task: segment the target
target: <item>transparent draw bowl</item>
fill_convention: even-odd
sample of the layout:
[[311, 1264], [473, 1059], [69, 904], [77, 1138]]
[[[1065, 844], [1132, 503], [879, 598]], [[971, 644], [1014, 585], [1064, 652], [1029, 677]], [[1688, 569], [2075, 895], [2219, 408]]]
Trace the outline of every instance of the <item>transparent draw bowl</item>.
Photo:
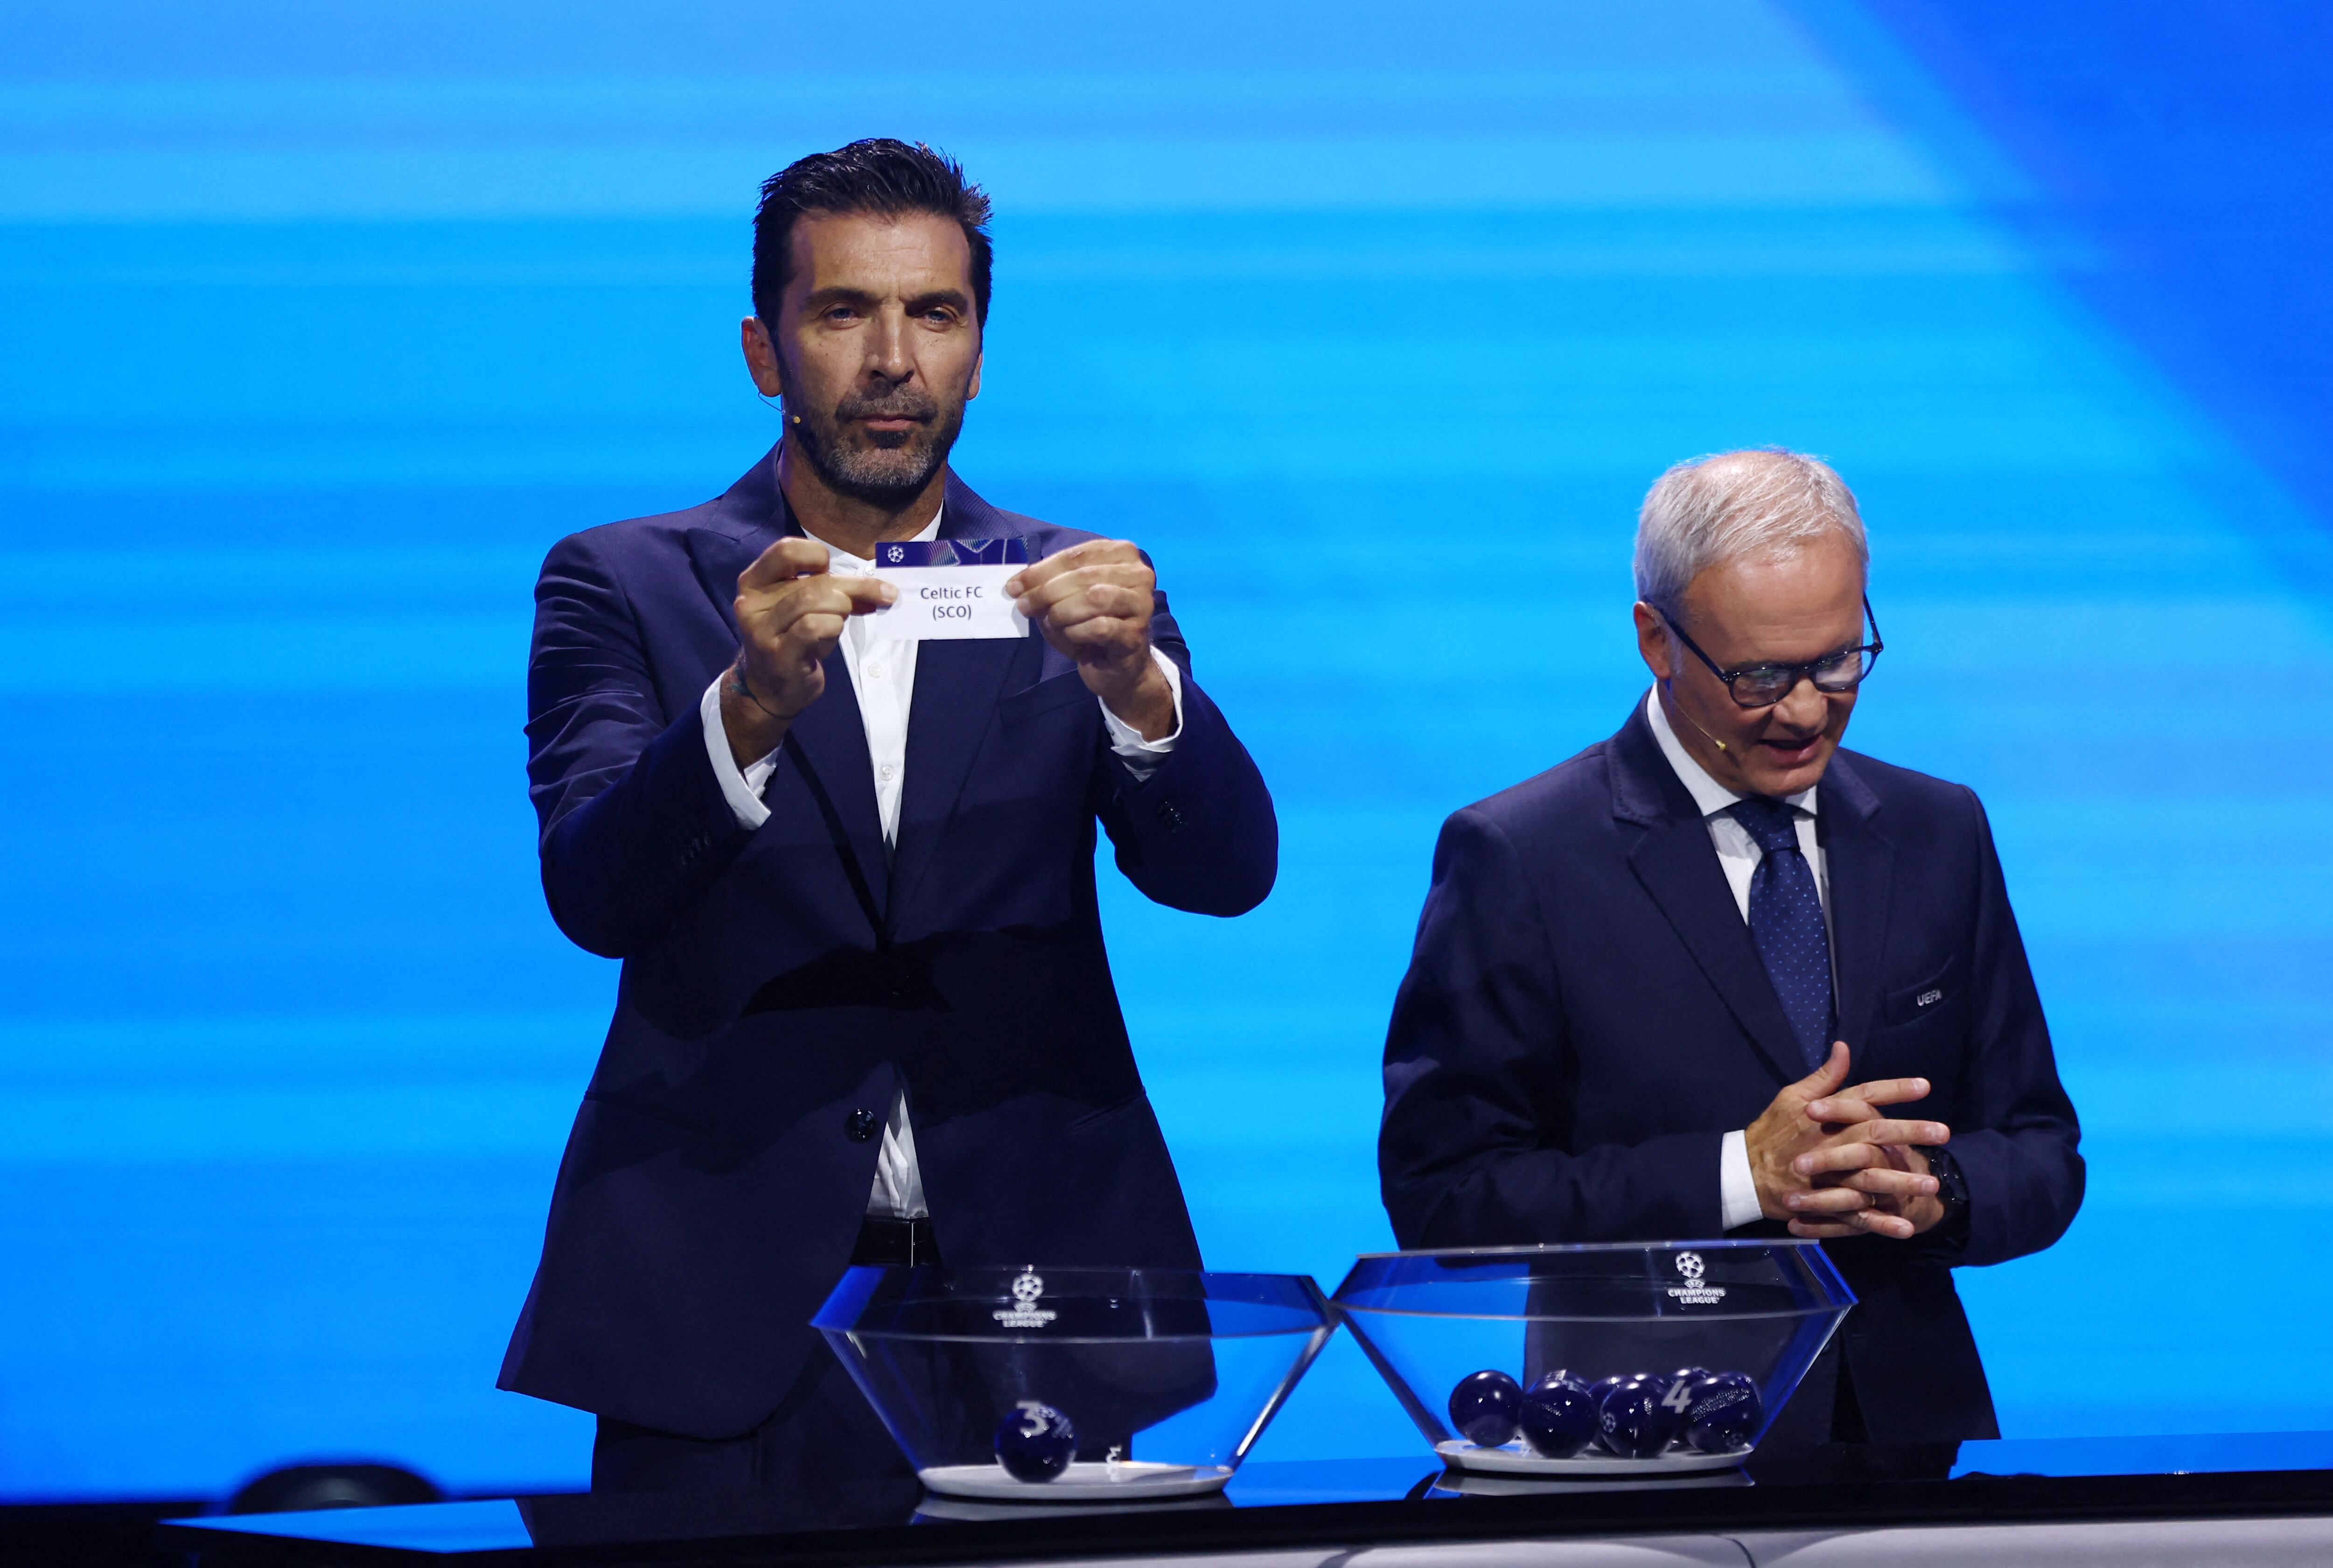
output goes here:
[[[1853, 1304], [1853, 1296], [1815, 1241], [1754, 1240], [1406, 1252], [1362, 1256], [1337, 1291], [1334, 1306], [1429, 1444], [1446, 1463], [1465, 1470], [1554, 1477], [1671, 1473], [1734, 1466], [1756, 1446]], [[1560, 1369], [1588, 1383], [1642, 1374], [1658, 1380], [1686, 1368], [1744, 1374], [1757, 1389], [1752, 1427], [1704, 1448], [1694, 1446], [1683, 1424], [1691, 1396], [1675, 1395], [1679, 1432], [1665, 1445], [1612, 1441], [1599, 1433], [1578, 1454], [1549, 1458], [1521, 1434], [1496, 1445], [1477, 1444], [1455, 1430], [1451, 1401], [1463, 1381], [1483, 1371], [1503, 1372], [1524, 1390]]]
[[[852, 1267], [812, 1320], [930, 1490], [947, 1496], [1013, 1502], [1088, 1503], [1198, 1496], [1222, 1488], [1331, 1334], [1336, 1317], [1311, 1278], [1297, 1276], [1031, 1266], [1022, 1268]], [[1067, 1466], [1051, 1477], [1008, 1471], [999, 1454], [1005, 1426], [1053, 1428], [1054, 1411], [1074, 1430], [1051, 1454]]]

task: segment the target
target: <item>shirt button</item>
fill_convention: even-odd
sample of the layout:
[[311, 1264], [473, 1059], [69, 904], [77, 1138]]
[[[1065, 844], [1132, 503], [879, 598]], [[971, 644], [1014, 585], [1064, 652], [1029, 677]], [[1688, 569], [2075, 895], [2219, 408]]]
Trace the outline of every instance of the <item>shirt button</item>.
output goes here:
[[885, 673], [883, 665], [878, 662], [871, 664], [869, 671], [870, 678], [877, 679], [882, 678]]
[[879, 775], [882, 780], [890, 781], [896, 777], [897, 770], [894, 765], [885, 764], [879, 769]]

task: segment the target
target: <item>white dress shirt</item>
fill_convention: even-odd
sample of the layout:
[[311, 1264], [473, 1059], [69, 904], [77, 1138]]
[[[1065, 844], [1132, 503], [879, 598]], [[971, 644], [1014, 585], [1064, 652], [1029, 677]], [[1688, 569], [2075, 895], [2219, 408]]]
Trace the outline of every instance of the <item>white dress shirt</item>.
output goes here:
[[[856, 696], [868, 746], [886, 849], [896, 847], [906, 765], [907, 735], [919, 642], [878, 636], [874, 617], [854, 617], [848, 622], [840, 645]], [[740, 770], [734, 762], [720, 712], [720, 693], [726, 670], [707, 687], [699, 704], [706, 742], [725, 799], [741, 826], [757, 830], [772, 814], [761, 797], [778, 759], [775, 751]], [[905, 1089], [895, 1097], [879, 1152], [868, 1212], [895, 1218], [921, 1218], [928, 1214], [917, 1162]], [[1138, 779], [1146, 779], [1161, 765], [1179, 737], [1184, 710], [1179, 668], [1154, 646], [1152, 655], [1166, 679], [1175, 701], [1176, 730], [1157, 741], [1147, 741], [1102, 704], [1113, 751]], [[837, 575], [870, 575], [875, 565], [829, 545], [829, 570]], [[926, 541], [937, 538], [941, 519], [939, 514], [913, 538]]]
[[[1701, 811], [1740, 913], [1747, 923], [1752, 877], [1764, 852], [1746, 828], [1727, 812], [1744, 797], [1718, 783], [1685, 749], [1669, 722], [1656, 689], [1647, 696], [1647, 721], [1664, 754]], [[1756, 1221], [1762, 1214], [1746, 1147], [1746, 1130], [1725, 1133], [1721, 1151], [1722, 1226], [1727, 1230]], [[1784, 799], [1793, 808], [1800, 847], [1810, 865], [1828, 925], [1828, 882], [1825, 857], [1816, 832], [1817, 785]]]

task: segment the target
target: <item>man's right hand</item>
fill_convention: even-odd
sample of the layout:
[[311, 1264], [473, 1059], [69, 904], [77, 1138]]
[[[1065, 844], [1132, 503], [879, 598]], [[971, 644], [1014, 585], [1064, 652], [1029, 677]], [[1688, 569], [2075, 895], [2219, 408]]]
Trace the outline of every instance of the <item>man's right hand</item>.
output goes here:
[[[1826, 1063], [1809, 1076], [1785, 1087], [1745, 1132], [1745, 1145], [1762, 1215], [1774, 1219], [1813, 1219], [1791, 1196], [1815, 1191], [1819, 1181], [1794, 1169], [1799, 1158], [1845, 1142], [1887, 1146], [1941, 1145], [1950, 1138], [1949, 1130], [1936, 1122], [1890, 1120], [1871, 1113], [1852, 1121], [1818, 1122], [1807, 1110], [1815, 1102], [1855, 1102], [1855, 1109], [1905, 1104], [1926, 1096], [1931, 1085], [1923, 1077], [1881, 1080], [1844, 1088], [1850, 1064], [1848, 1047], [1836, 1041]], [[1825, 1178], [1819, 1183], [1831, 1197], [1812, 1200], [1827, 1207], [1851, 1203], [1857, 1215], [1826, 1212], [1820, 1217], [1888, 1235], [1910, 1234], [1911, 1227], [1868, 1200], [1873, 1198], [1906, 1198], [1935, 1192], [1935, 1181], [1924, 1172], [1876, 1169], [1859, 1170], [1845, 1179]]]
[[823, 661], [832, 652], [850, 617], [875, 612], [896, 600], [897, 588], [874, 577], [840, 577], [830, 573], [828, 547], [814, 540], [790, 536], [773, 544], [740, 575], [733, 607], [741, 642], [737, 661], [722, 684], [721, 711], [733, 757], [741, 769], [775, 751], [793, 718], [821, 694], [825, 682]]

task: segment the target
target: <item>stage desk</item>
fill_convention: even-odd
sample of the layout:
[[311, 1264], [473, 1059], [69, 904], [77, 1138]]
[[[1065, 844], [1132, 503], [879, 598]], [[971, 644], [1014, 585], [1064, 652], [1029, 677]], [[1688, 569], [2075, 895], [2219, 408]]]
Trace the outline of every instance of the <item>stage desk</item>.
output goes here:
[[1901, 1448], [1839, 1448], [1708, 1476], [1644, 1482], [1506, 1482], [1446, 1474], [1427, 1458], [1251, 1462], [1221, 1496], [1192, 1502], [1105, 1508], [980, 1504], [928, 1496], [911, 1483], [871, 1487], [859, 1496], [563, 1496], [458, 1501], [412, 1506], [180, 1519], [162, 1525], [162, 1544], [206, 1568], [268, 1563], [359, 1568], [365, 1564], [832, 1564], [1071, 1563], [1089, 1560], [1267, 1568], [1438, 1568], [1474, 1563], [1627, 1568], [1958, 1564], [2287, 1564], [2333, 1562], [2333, 1432], [2137, 1439], [2014, 1440]]

